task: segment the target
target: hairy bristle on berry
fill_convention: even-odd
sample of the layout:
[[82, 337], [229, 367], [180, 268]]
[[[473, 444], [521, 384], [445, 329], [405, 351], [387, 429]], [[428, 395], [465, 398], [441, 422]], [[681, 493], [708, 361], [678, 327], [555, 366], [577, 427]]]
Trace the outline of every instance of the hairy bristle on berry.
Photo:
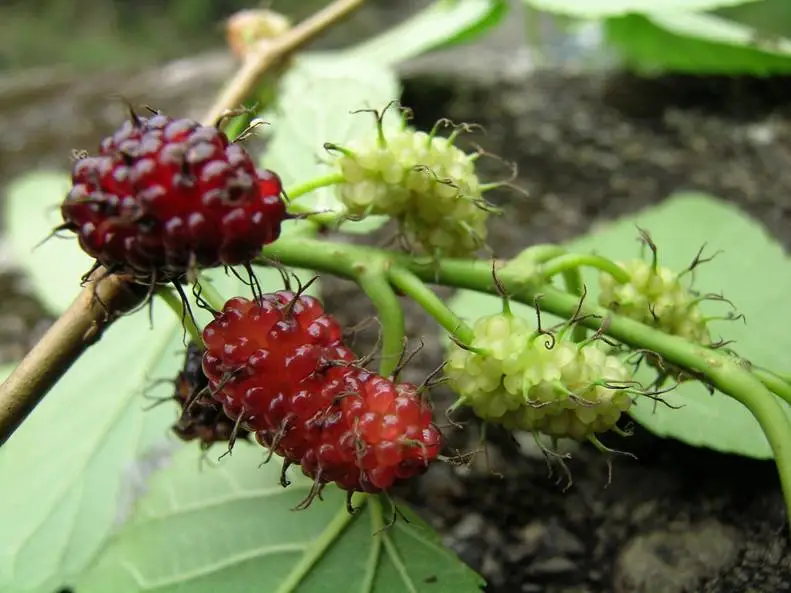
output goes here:
[[83, 249], [109, 270], [127, 273], [146, 281], [165, 282], [180, 278], [192, 267], [205, 268], [246, 263], [256, 256], [263, 246], [277, 239], [286, 213], [280, 180], [273, 172], [256, 170], [253, 160], [239, 144], [231, 143], [221, 130], [187, 119], [173, 119], [160, 114], [147, 118], [139, 116], [126, 122], [111, 136], [102, 140], [98, 155], [77, 159], [72, 170], [72, 187], [60, 208], [66, 227], [75, 232]]
[[229, 300], [202, 334], [207, 348], [203, 358], [203, 368], [216, 398], [233, 417], [240, 418], [244, 426], [254, 432], [258, 442], [291, 463], [300, 465], [303, 473], [320, 483], [334, 482], [345, 490], [372, 492], [389, 489], [397, 480], [420, 474], [438, 456], [442, 436], [432, 422], [431, 410], [414, 385], [400, 384], [355, 365], [355, 354], [343, 344], [340, 325], [314, 297], [282, 291], [266, 295], [256, 301], [237, 298]]

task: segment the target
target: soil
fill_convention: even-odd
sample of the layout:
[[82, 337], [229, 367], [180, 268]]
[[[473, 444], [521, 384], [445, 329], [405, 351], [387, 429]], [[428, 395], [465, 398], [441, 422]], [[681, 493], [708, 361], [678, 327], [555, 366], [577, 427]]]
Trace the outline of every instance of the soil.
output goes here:
[[[635, 593], [728, 592], [777, 593], [791, 590], [791, 560], [785, 511], [773, 464], [719, 454], [654, 437], [638, 427], [628, 442], [608, 441], [614, 447], [631, 451], [638, 459], [606, 457], [586, 445], [572, 450], [572, 484], [567, 490], [548, 474], [544, 456], [524, 438], [517, 447], [509, 435], [494, 433], [487, 444], [488, 458], [480, 454], [468, 468], [440, 464], [404, 492], [463, 559], [488, 579], [488, 593]], [[440, 117], [483, 123], [488, 133], [477, 139], [486, 150], [517, 162], [520, 173], [514, 184], [527, 189], [530, 197], [502, 191], [498, 197], [506, 212], [493, 226], [491, 244], [499, 256], [508, 256], [533, 243], [568, 240], [596, 224], [661, 201], [671, 190], [699, 188], [734, 202], [762, 221], [787, 247], [791, 244], [791, 102], [780, 81], [666, 78], [655, 81], [636, 80], [630, 76], [544, 72], [491, 79], [471, 72], [450, 72], [435, 64], [433, 71], [416, 71], [408, 75], [404, 102], [415, 110], [418, 125], [429, 126]], [[47, 318], [18, 282], [5, 277], [0, 283], [10, 291], [0, 310], [0, 359], [13, 360], [30, 345], [30, 331]], [[410, 336], [426, 343], [403, 378], [420, 381], [440, 363], [442, 351], [431, 323], [422, 312], [407, 304]], [[326, 277], [322, 280], [327, 306], [351, 325], [374, 315], [368, 303], [350, 283]], [[470, 451], [480, 438], [472, 420], [465, 431], [450, 435], [454, 447]], [[362, 352], [374, 345], [371, 330], [360, 333], [357, 346]], [[439, 388], [435, 396], [441, 407], [451, 396]], [[491, 159], [492, 173], [504, 171], [501, 163]]]

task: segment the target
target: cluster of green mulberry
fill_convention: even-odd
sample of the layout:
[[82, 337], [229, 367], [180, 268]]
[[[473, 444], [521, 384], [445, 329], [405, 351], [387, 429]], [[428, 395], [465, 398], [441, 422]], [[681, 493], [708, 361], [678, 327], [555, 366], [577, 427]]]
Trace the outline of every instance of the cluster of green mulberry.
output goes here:
[[413, 129], [405, 125], [384, 130], [380, 121], [375, 132], [343, 147], [335, 147], [339, 155], [335, 162], [345, 181], [337, 186], [337, 194], [350, 216], [386, 215], [398, 221], [400, 230], [410, 247], [434, 256], [466, 256], [472, 254], [486, 242], [488, 215], [495, 210], [483, 199], [483, 193], [489, 186], [481, 184], [475, 169], [476, 154], [468, 154], [453, 144], [456, 134], [447, 138]]
[[632, 404], [630, 370], [617, 358], [609, 354], [598, 341], [576, 343], [567, 338], [565, 330], [553, 335], [537, 332], [528, 322], [509, 312], [479, 318], [474, 327], [474, 338], [469, 345], [452, 344], [444, 371], [462, 403], [470, 406], [481, 419], [513, 429], [539, 432], [558, 438], [564, 437], [583, 440], [613, 428], [621, 416]]
[[711, 341], [706, 319], [699, 306], [700, 298], [682, 284], [680, 275], [670, 269], [641, 260], [636, 260], [618, 264], [631, 276], [629, 283], [618, 283], [610, 274], [601, 274], [599, 304], [622, 315], [656, 328], [666, 333], [682, 337], [691, 342], [703, 345], [710, 345]]

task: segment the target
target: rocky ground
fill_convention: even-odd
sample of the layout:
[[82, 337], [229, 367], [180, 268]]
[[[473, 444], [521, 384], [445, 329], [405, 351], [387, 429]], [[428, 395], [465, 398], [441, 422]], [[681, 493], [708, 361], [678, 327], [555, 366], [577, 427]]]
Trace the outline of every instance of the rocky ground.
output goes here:
[[[404, 102], [415, 109], [418, 125], [429, 125], [441, 116], [484, 124], [488, 134], [477, 139], [488, 150], [518, 163], [520, 172], [516, 184], [528, 190], [529, 197], [512, 193], [498, 196], [507, 213], [493, 225], [492, 246], [505, 257], [532, 243], [567, 240], [595, 224], [661, 201], [670, 191], [691, 188], [705, 190], [736, 203], [763, 222], [786, 246], [791, 246], [791, 100], [787, 81], [703, 80], [668, 78], [648, 83], [625, 76], [531, 71], [502, 52], [478, 52], [463, 57], [437, 57], [407, 65]], [[639, 429], [627, 443], [609, 443], [633, 452], [639, 459], [615, 458], [610, 482], [607, 458], [585, 446], [575, 451], [571, 467], [574, 483], [566, 492], [548, 475], [544, 458], [528, 445], [518, 448], [507, 435], [495, 434], [489, 446], [489, 467], [480, 455], [470, 467], [439, 466], [405, 494], [443, 534], [448, 544], [489, 580], [488, 593], [632, 593], [731, 592], [774, 593], [791, 590], [791, 557], [784, 509], [773, 464], [712, 453], [656, 438]], [[31, 124], [24, 135], [5, 139], [0, 151], [2, 173], [54, 162], [76, 144], [97, 135], [96, 118], [87, 118], [79, 99], [94, 107], [109, 95], [88, 85], [79, 94], [64, 81], [70, 103], [61, 107], [64, 117], [78, 115], [62, 128]], [[46, 320], [39, 305], [25, 295], [24, 282], [9, 273], [0, 284], [0, 358], [11, 361], [24, 352]], [[231, 64], [219, 56], [215, 61], [203, 61], [203, 76], [195, 62], [178, 66], [194, 74], [181, 80], [181, 88], [150, 87], [154, 104], [177, 105], [200, 90], [215, 89]], [[373, 315], [368, 304], [350, 283], [324, 278], [326, 305], [351, 324]], [[427, 343], [406, 377], [422, 378], [441, 361], [441, 347], [424, 314], [408, 306], [410, 333]], [[478, 434], [471, 424], [465, 435], [453, 435], [458, 447], [473, 447]], [[26, 113], [53, 109], [51, 92], [26, 107]], [[142, 74], [137, 82], [162, 80], [161, 72]], [[371, 335], [361, 335], [360, 348], [371, 344]], [[492, 172], [503, 172], [502, 165], [491, 160]], [[14, 152], [11, 140], [29, 148]], [[203, 107], [193, 100], [187, 103], [191, 111]], [[14, 117], [9, 106], [0, 119]], [[447, 401], [448, 394], [438, 391], [438, 401]]]

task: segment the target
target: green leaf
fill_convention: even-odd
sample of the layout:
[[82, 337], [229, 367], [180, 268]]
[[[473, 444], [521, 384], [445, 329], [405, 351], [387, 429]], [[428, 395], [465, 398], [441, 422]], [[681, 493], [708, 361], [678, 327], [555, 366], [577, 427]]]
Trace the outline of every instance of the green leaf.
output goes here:
[[[149, 329], [145, 313], [120, 320], [110, 328], [99, 345], [93, 347], [77, 362], [0, 451], [0, 473], [11, 486], [0, 490], [0, 590], [20, 593], [30, 591], [50, 592], [83, 569], [100, 548], [115, 523], [125, 479], [124, 474], [136, 457], [163, 440], [174, 417], [174, 409], [165, 405], [146, 412], [143, 390], [152, 378], [173, 376], [179, 363], [177, 352], [181, 337], [176, 317], [160, 305], [154, 312], [154, 330]], [[166, 389], [152, 390], [152, 396], [165, 394]]]
[[[746, 325], [739, 321], [712, 321], [711, 326], [714, 339], [734, 340], [733, 348], [741, 355], [756, 364], [782, 372], [789, 369], [787, 353], [791, 346], [786, 326], [776, 320], [791, 317], [791, 262], [780, 245], [769, 236], [763, 227], [733, 206], [702, 194], [677, 194], [660, 206], [608, 225], [568, 245], [572, 251], [595, 251], [606, 257], [625, 260], [639, 256], [636, 225], [647, 230], [658, 245], [660, 264], [680, 271], [689, 265], [703, 244], [707, 245], [704, 256], [723, 250], [714, 260], [696, 269], [694, 288], [702, 293], [724, 294], [746, 317]], [[681, 409], [673, 409], [644, 398], [639, 401], [632, 414], [636, 420], [658, 435], [676, 438], [689, 444], [764, 459], [773, 457], [768, 442], [754, 417], [735, 400], [718, 393], [711, 397], [700, 383], [688, 383], [663, 396], [664, 400]], [[500, 299], [464, 291], [450, 302], [450, 306], [460, 315], [474, 319], [483, 314], [500, 310]], [[585, 270], [584, 278], [591, 302], [598, 297], [598, 284], [596, 272]], [[707, 301], [701, 304], [705, 314], [714, 316], [728, 313], [727, 304]], [[645, 384], [650, 382], [652, 375], [647, 369], [637, 377]], [[535, 315], [530, 308], [520, 307], [519, 312], [530, 320]], [[545, 325], [551, 324], [555, 318], [547, 320]]]
[[391, 65], [397, 64], [434, 49], [470, 41], [497, 25], [508, 12], [508, 2], [501, 0], [438, 0], [415, 15], [378, 36], [354, 46], [348, 50], [349, 55]]
[[527, 4], [537, 9], [552, 12], [565, 14], [580, 18], [599, 18], [634, 13], [682, 11], [687, 12], [711, 10], [722, 7], [744, 4], [759, 0], [524, 0]]
[[300, 474], [291, 475], [292, 486], [284, 490], [278, 483], [280, 471], [275, 457], [270, 464], [259, 467], [266, 451], [254, 445], [239, 443], [231, 455], [199, 472], [199, 450], [190, 446], [177, 453], [171, 466], [155, 475], [133, 518], [121, 531], [91, 569], [76, 583], [79, 593], [168, 593], [177, 591], [239, 593], [255, 590], [282, 593], [309, 593], [351, 591], [366, 593], [471, 593], [479, 591], [481, 579], [442, 546], [430, 528], [407, 510], [411, 523], [400, 521], [379, 532], [386, 520], [377, 497], [369, 499], [363, 510], [349, 517], [344, 504], [345, 494], [332, 486], [325, 489], [323, 501], [317, 500], [305, 511], [290, 510], [306, 496], [312, 484]]
[[791, 72], [791, 40], [762, 33], [756, 29], [710, 14], [678, 13], [669, 12], [625, 16], [609, 19], [605, 22], [605, 35], [609, 42], [620, 50], [627, 64], [638, 70], [645, 71], [657, 70], [695, 73], [764, 75]]
[[770, 35], [776, 35], [791, 37], [791, 3], [786, 0], [763, 0], [759, 2], [752, 2], [718, 9], [712, 12], [727, 19], [755, 28]]
[[[175, 418], [175, 407], [165, 405], [146, 410], [152, 398], [170, 395], [168, 385], [151, 388], [156, 379], [173, 378], [183, 358], [181, 321], [161, 301], [155, 301], [151, 330], [146, 310], [117, 321], [102, 338], [81, 357], [0, 451], [0, 476], [14, 487], [0, 490], [0, 591], [49, 593], [82, 571], [99, 551], [123, 514], [124, 504], [134, 497], [140, 458], [161, 445], [177, 446], [168, 429]], [[39, 296], [79, 285], [79, 266], [70, 265], [73, 276], [58, 276], [58, 284], [43, 283], [43, 271], [32, 257], [21, 261], [36, 280]], [[251, 290], [234, 277], [216, 269], [205, 276], [225, 296], [249, 294]], [[263, 287], [283, 285], [279, 272], [271, 269], [256, 272]], [[50, 265], [66, 269], [71, 250], [61, 248]], [[196, 315], [204, 322], [209, 315], [193, 306]]]
[[[281, 177], [286, 188], [331, 173], [332, 169], [324, 161], [330, 156], [323, 147], [326, 142], [342, 145], [358, 135], [375, 133], [375, 120], [371, 113], [351, 113], [363, 109], [375, 109], [380, 111], [399, 97], [400, 87], [395, 73], [385, 65], [359, 58], [344, 57], [332, 54], [312, 54], [298, 61], [281, 81], [278, 109], [271, 117], [274, 129], [262, 165], [277, 172]], [[318, 190], [299, 198], [299, 202], [314, 210], [337, 210], [341, 208], [333, 187]], [[353, 232], [370, 232], [387, 221], [382, 217], [372, 217], [359, 223], [346, 223], [343, 228]], [[395, 110], [391, 110], [388, 125], [395, 120]]]
[[28, 272], [33, 287], [43, 304], [51, 314], [57, 315], [66, 309], [80, 290], [80, 277], [91, 268], [93, 260], [81, 250], [76, 240], [53, 237], [37, 247], [40, 242], [47, 238], [55, 227], [62, 222], [58, 207], [64, 198], [70, 186], [70, 177], [66, 172], [42, 171], [29, 174], [14, 181], [10, 186], [6, 197], [4, 217], [6, 224], [5, 235], [14, 254], [16, 262]]

